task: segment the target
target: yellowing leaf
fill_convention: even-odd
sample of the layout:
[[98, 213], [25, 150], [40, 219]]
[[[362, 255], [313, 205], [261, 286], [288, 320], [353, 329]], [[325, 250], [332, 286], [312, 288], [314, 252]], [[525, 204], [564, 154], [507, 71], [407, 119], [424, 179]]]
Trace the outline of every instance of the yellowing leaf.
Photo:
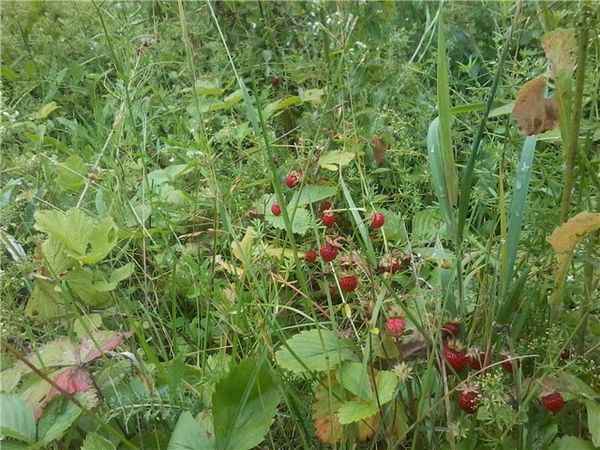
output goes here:
[[572, 259], [574, 250], [576, 246], [585, 236], [594, 231], [600, 229], [600, 213], [581, 212], [562, 225], [556, 228], [553, 232], [547, 239], [552, 246], [555, 252], [558, 264], [555, 276], [555, 289], [550, 301], [554, 304], [559, 302], [564, 286], [564, 282], [568, 268]]
[[257, 236], [256, 230], [252, 227], [248, 227], [246, 231], [245, 235], [241, 242], [234, 241], [231, 245], [231, 249], [232, 253], [242, 264], [246, 261], [249, 262], [251, 257], [251, 252], [254, 241]]
[[336, 150], [327, 153], [321, 156], [318, 162], [319, 166], [326, 170], [335, 171], [337, 170], [339, 166], [344, 166], [351, 162], [355, 158], [355, 153]]
[[[291, 249], [284, 249], [284, 248], [268, 246], [265, 250], [265, 253], [269, 256], [279, 258], [283, 258], [293, 260], [294, 258], [294, 251]], [[298, 252], [299, 257], [303, 257], [305, 255]]]
[[570, 76], [574, 68], [575, 62], [572, 54], [576, 44], [574, 34], [572, 30], [560, 29], [556, 29], [544, 35], [541, 40], [543, 49], [551, 63], [551, 73], [556, 77]]
[[314, 105], [319, 105], [321, 102], [321, 98], [324, 92], [323, 89], [310, 89], [306, 90], [302, 90], [299, 92], [299, 96], [302, 102], [308, 102]]
[[34, 112], [33, 117], [36, 119], [43, 119], [47, 118], [50, 114], [59, 108], [59, 107], [56, 102], [52, 102], [45, 105], [41, 108], [35, 113]]

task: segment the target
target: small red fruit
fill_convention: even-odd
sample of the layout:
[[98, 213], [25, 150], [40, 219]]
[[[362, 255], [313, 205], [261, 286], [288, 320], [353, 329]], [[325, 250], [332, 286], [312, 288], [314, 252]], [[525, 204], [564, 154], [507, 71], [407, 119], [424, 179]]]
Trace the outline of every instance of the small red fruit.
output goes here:
[[329, 201], [323, 201], [319, 206], [318, 210], [322, 213], [328, 210], [332, 209], [333, 206], [331, 202]]
[[281, 83], [281, 78], [277, 77], [273, 77], [275, 78], [272, 78], [271, 83], [273, 87], [279, 87]]
[[441, 329], [443, 334], [443, 335], [451, 337], [456, 337], [459, 335], [460, 331], [460, 326], [459, 322], [453, 321], [449, 321], [444, 324]]
[[504, 371], [508, 373], [513, 373], [513, 360], [516, 365], [517, 361], [515, 359], [511, 360], [511, 356], [509, 353], [503, 352], [502, 355], [502, 362], [501, 364]]
[[320, 255], [323, 260], [323, 261], [328, 262], [333, 261], [336, 257], [337, 256], [339, 251], [338, 251], [337, 247], [334, 246], [327, 242], [320, 248]]
[[462, 345], [458, 340], [450, 340], [447, 344], [443, 346], [443, 354], [446, 361], [456, 372], [460, 372], [466, 367], [467, 363], [467, 358]]
[[467, 366], [472, 369], [477, 370], [481, 370], [483, 367], [485, 356], [480, 349], [476, 347], [473, 347], [468, 350], [466, 354], [467, 362]]
[[333, 285], [330, 285], [328, 289], [331, 297], [334, 298], [337, 296], [338, 292], [337, 287]]
[[306, 262], [315, 262], [317, 258], [317, 254], [316, 252], [312, 250], [309, 250], [305, 253], [304, 258]]
[[297, 185], [300, 180], [301, 176], [299, 172], [295, 171], [292, 171], [286, 175], [286, 184], [288, 188], [293, 188]]
[[560, 358], [564, 360], [567, 360], [571, 358], [572, 356], [572, 349], [568, 348], [567, 348], [560, 353]]
[[566, 402], [561, 394], [557, 391], [553, 391], [541, 397], [541, 402], [544, 408], [549, 411], [556, 413], [560, 411], [564, 406]]
[[405, 322], [404, 318], [396, 316], [389, 318], [386, 322], [386, 330], [389, 335], [395, 337], [399, 337], [403, 335], [405, 328]]
[[481, 398], [481, 394], [479, 390], [475, 387], [467, 386], [459, 392], [458, 401], [458, 405], [461, 409], [469, 414], [475, 413], [478, 409]]
[[281, 208], [279, 204], [275, 203], [271, 205], [271, 211], [274, 216], [279, 216], [281, 213]]
[[336, 218], [334, 214], [328, 212], [324, 212], [321, 218], [321, 219], [323, 223], [326, 227], [331, 227], [335, 224]]
[[339, 281], [341, 289], [346, 292], [351, 292], [355, 290], [357, 288], [358, 284], [358, 280], [356, 276], [354, 275], [347, 275], [340, 277]]
[[381, 213], [375, 213], [373, 216], [371, 224], [371, 228], [373, 229], [377, 229], [381, 228], [384, 224], [385, 220], [385, 216]]

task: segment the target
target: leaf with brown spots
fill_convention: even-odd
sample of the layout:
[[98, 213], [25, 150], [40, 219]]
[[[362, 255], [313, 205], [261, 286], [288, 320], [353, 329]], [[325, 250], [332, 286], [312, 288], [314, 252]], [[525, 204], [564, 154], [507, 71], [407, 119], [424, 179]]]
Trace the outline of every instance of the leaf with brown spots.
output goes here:
[[558, 110], [556, 98], [544, 98], [545, 82], [543, 78], [539, 77], [528, 82], [522, 87], [517, 96], [512, 114], [517, 118], [519, 134], [527, 136], [536, 135], [553, 129], [558, 126]]

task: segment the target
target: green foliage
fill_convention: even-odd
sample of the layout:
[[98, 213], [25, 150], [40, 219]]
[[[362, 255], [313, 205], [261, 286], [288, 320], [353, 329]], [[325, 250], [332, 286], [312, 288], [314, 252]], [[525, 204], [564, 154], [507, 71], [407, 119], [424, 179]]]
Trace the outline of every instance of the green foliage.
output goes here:
[[22, 398], [15, 394], [0, 393], [0, 402], [2, 406], [0, 409], [0, 434], [6, 437], [16, 439], [31, 444], [36, 440], [36, 425], [32, 411]]

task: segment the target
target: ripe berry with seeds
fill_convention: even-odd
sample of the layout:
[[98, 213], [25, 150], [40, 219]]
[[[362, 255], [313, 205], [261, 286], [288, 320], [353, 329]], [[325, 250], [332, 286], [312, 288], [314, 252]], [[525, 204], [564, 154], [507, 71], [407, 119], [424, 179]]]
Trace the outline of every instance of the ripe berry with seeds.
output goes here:
[[331, 227], [335, 224], [336, 218], [334, 214], [329, 212], [324, 212], [321, 218], [321, 219], [323, 223], [326, 227]]
[[273, 77], [275, 78], [272, 78], [271, 83], [273, 87], [279, 87], [281, 83], [281, 78], [277, 77]]
[[306, 262], [315, 262], [317, 257], [317, 253], [313, 250], [309, 250], [305, 253], [304, 258]]
[[466, 367], [467, 363], [466, 353], [464, 352], [462, 344], [457, 340], [449, 340], [447, 344], [443, 346], [443, 355], [446, 361], [456, 372], [460, 372]]
[[320, 255], [323, 260], [323, 261], [328, 262], [333, 261], [337, 256], [339, 252], [337, 247], [328, 242], [326, 242], [320, 249]]
[[287, 174], [286, 179], [286, 184], [288, 188], [294, 188], [298, 183], [300, 181], [301, 175], [298, 171], [292, 171]]
[[358, 280], [356, 276], [351, 274], [349, 275], [345, 275], [341, 277], [340, 277], [339, 281], [341, 289], [346, 292], [351, 292], [355, 290], [358, 285]]
[[560, 392], [556, 391], [552, 391], [541, 396], [541, 402], [544, 408], [549, 411], [556, 413], [560, 411], [564, 406], [566, 402]]
[[473, 347], [468, 350], [466, 354], [467, 362], [467, 366], [475, 370], [481, 370], [483, 367], [485, 356], [480, 349], [476, 347]]
[[402, 336], [405, 330], [405, 325], [406, 325], [405, 321], [403, 317], [395, 316], [397, 317], [390, 317], [386, 322], [386, 330], [389, 335], [394, 337], [398, 337]]
[[503, 352], [502, 355], [502, 362], [501, 364], [504, 371], [508, 373], [513, 373], [513, 361], [516, 365], [517, 364], [517, 360], [511, 360], [511, 356], [509, 353]]
[[271, 206], [271, 211], [274, 216], [279, 216], [281, 213], [281, 207], [279, 204], [275, 203]]
[[377, 229], [381, 228], [384, 224], [385, 222], [385, 218], [384, 214], [380, 213], [375, 213], [373, 216], [371, 224], [371, 228], [373, 229]]
[[478, 388], [468, 385], [467, 385], [459, 392], [458, 401], [458, 405], [461, 409], [469, 414], [472, 414], [476, 412], [479, 406], [481, 398], [481, 393]]

